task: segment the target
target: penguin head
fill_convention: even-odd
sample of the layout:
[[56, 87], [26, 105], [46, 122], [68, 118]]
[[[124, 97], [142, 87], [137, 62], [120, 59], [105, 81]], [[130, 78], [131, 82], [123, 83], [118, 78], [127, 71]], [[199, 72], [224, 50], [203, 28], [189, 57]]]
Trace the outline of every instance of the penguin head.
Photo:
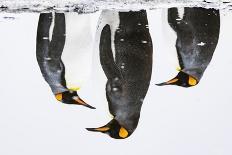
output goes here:
[[191, 87], [197, 85], [199, 81], [194, 77], [190, 75], [187, 74], [187, 73], [180, 71], [176, 77], [168, 81], [163, 83], [157, 84], [155, 84], [159, 86], [170, 85], [175, 85], [183, 87]]
[[129, 90], [128, 89], [128, 88], [122, 86], [123, 83], [121, 78], [117, 78], [110, 80], [109, 80], [108, 81], [106, 85], [106, 95], [109, 106], [110, 113], [114, 115], [114, 118], [107, 124], [101, 127], [97, 128], [87, 128], [88, 131], [101, 132], [107, 134], [111, 137], [117, 139], [124, 139], [129, 137], [137, 127], [140, 115], [141, 105], [140, 103], [138, 104], [134, 104], [134, 103], [143, 102], [141, 101], [136, 101], [139, 99], [127, 93], [124, 92]]
[[104, 126], [97, 128], [85, 128], [89, 131], [97, 132], [101, 132], [107, 134], [111, 137], [117, 139], [123, 139], [128, 138], [131, 134], [132, 133], [125, 128], [126, 127], [121, 126], [117, 120], [116, 119], [112, 119], [109, 123]]
[[76, 91], [69, 90], [67, 91], [55, 94], [55, 98], [59, 101], [66, 104], [72, 104], [81, 105], [87, 107], [91, 109], [96, 109], [96, 108], [88, 104], [79, 97]]

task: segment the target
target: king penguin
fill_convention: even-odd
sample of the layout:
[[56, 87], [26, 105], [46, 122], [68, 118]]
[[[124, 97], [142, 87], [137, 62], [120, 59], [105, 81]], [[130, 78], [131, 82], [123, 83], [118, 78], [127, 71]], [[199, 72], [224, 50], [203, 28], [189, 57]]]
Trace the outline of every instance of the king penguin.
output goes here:
[[[64, 13], [41, 13], [39, 19], [37, 32], [36, 53], [37, 61], [39, 65], [41, 71], [44, 78], [49, 85], [51, 89], [57, 100], [67, 104], [73, 104], [82, 105], [92, 109], [96, 109], [82, 100], [77, 94], [76, 90], [70, 89], [67, 85], [67, 81], [66, 79], [67, 75], [65, 69], [65, 65], [62, 59], [62, 55], [66, 44], [66, 22]], [[75, 57], [74, 55], [71, 57]]]
[[[107, 134], [111, 137], [117, 139], [123, 139], [129, 137], [137, 127], [140, 116], [141, 107], [142, 105], [150, 84], [152, 69], [152, 53], [153, 55], [152, 41], [150, 36], [146, 11], [145, 10], [124, 12], [106, 10], [101, 13], [101, 20], [108, 21], [103, 28], [101, 32], [99, 49], [100, 53], [100, 61], [104, 72], [107, 78], [106, 89], [106, 96], [108, 103], [110, 112], [113, 116], [113, 118], [110, 122], [103, 126], [98, 128], [87, 128], [88, 131], [101, 132]], [[119, 21], [117, 25], [111, 21]]]
[[184, 8], [184, 13], [182, 17], [178, 12], [178, 8], [169, 8], [168, 11], [168, 20], [169, 24], [176, 33], [177, 37], [176, 44], [177, 55], [179, 60], [180, 70], [176, 77], [168, 81], [163, 83], [157, 84], [158, 86], [169, 85], [175, 85], [183, 87], [189, 87], [197, 85], [202, 77], [213, 56], [216, 47], [218, 42], [220, 27], [220, 17], [219, 10], [214, 9], [196, 8]]

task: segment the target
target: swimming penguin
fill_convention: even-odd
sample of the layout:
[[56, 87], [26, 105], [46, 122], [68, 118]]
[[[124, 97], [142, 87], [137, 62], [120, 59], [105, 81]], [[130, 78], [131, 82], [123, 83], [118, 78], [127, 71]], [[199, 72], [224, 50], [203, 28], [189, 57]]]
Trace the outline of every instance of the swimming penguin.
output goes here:
[[[137, 127], [140, 116], [141, 107], [150, 83], [152, 70], [152, 55], [153, 51], [152, 46], [152, 42], [149, 31], [148, 24], [147, 15], [145, 10], [124, 12], [112, 11], [106, 10], [101, 14], [102, 18], [101, 20], [109, 20], [108, 24], [105, 25], [101, 33], [99, 49], [100, 51], [100, 61], [105, 74], [108, 80], [106, 84], [106, 96], [108, 103], [110, 112], [113, 116], [113, 119], [107, 124], [98, 128], [86, 128], [90, 131], [101, 132], [107, 134], [111, 137], [117, 139], [123, 139], [129, 137]], [[115, 30], [115, 22], [112, 26], [110, 21], [119, 20], [119, 25]], [[111, 19], [114, 17], [118, 18], [120, 19]]]
[[197, 85], [202, 77], [204, 72], [209, 64], [211, 60], [216, 47], [218, 42], [220, 27], [220, 17], [219, 10], [214, 9], [196, 8], [184, 8], [184, 13], [182, 17], [179, 13], [177, 8], [169, 8], [168, 11], [168, 19], [169, 25], [173, 28], [177, 35], [176, 47], [179, 63], [181, 69], [176, 77], [168, 81], [163, 83], [157, 84], [158, 86], [169, 85], [175, 85], [185, 87], [189, 87]]
[[39, 19], [37, 34], [36, 55], [39, 66], [43, 76], [49, 85], [57, 100], [67, 104], [73, 104], [82, 105], [92, 109], [95, 109], [93, 107], [83, 101], [78, 95], [76, 91], [68, 89], [66, 85], [65, 74], [65, 67], [63, 62], [61, 58], [65, 43], [66, 38], [66, 34], [65, 15], [62, 13], [41, 13]]

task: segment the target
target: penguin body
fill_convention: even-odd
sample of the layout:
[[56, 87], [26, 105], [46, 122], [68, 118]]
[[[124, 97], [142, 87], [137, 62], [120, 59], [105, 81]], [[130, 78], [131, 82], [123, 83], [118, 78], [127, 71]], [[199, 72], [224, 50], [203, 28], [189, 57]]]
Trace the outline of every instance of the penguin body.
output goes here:
[[65, 67], [65, 77], [67, 88], [74, 90], [77, 90], [83, 86], [90, 77], [92, 66], [93, 43], [94, 37], [93, 39], [93, 34], [91, 31], [91, 16], [90, 14], [84, 15], [86, 14], [82, 15], [75, 13], [66, 13], [65, 16], [66, 34], [66, 38], [64, 47], [63, 52], [61, 57]]
[[67, 91], [65, 77], [64, 79], [65, 69], [63, 62], [62, 64], [61, 57], [65, 42], [66, 37], [65, 36], [65, 18], [64, 14], [60, 13], [56, 13], [54, 16], [52, 13], [42, 13], [40, 15], [37, 32], [37, 36], [36, 53], [37, 60], [43, 76], [51, 88], [52, 92], [55, 94], [62, 92]]
[[[67, 68], [69, 69], [73, 64], [75, 58], [78, 62], [78, 54], [76, 54], [74, 59], [67, 58], [70, 60], [70, 64], [66, 67], [62, 59], [62, 55], [65, 49], [70, 52], [70, 49], [65, 48], [66, 34], [66, 24], [65, 15], [62, 13], [41, 13], [40, 16], [38, 25], [37, 34], [36, 55], [39, 66], [44, 78], [49, 85], [57, 100], [69, 104], [76, 104], [83, 105], [90, 108], [95, 109], [83, 101], [78, 95], [76, 91], [67, 86], [67, 80], [66, 82], [67, 75], [64, 73], [71, 73], [66, 71]], [[82, 74], [77, 69], [78, 74]], [[65, 54], [64, 59], [68, 56]], [[73, 58], [74, 56], [70, 57]], [[78, 48], [77, 51], [78, 53]]]
[[[184, 14], [180, 15], [177, 8], [169, 8], [168, 11], [168, 20], [169, 24], [173, 29], [176, 33], [177, 37], [176, 43], [176, 47], [179, 63], [181, 69], [177, 76], [173, 79], [167, 82], [159, 84], [157, 85], [178, 85], [184, 87], [188, 87], [196, 85], [200, 80], [202, 78], [203, 74], [210, 62], [218, 42], [220, 27], [220, 16], [219, 11], [214, 9], [196, 8], [184, 8]], [[186, 75], [188, 76], [186, 79]]]
[[[115, 118], [105, 126], [98, 128], [86, 128], [91, 131], [100, 131], [109, 134], [113, 138], [118, 138], [120, 139], [129, 137], [136, 128], [139, 120], [141, 107], [149, 86], [151, 77], [152, 67], [152, 43], [149, 31], [146, 10], [142, 10], [140, 11], [119, 12], [117, 11], [107, 11], [109, 16], [109, 12], [110, 13], [119, 18], [119, 24], [117, 28], [109, 22], [104, 27], [101, 33], [99, 49], [100, 51], [100, 59], [102, 67], [107, 78], [106, 89], [106, 95], [110, 112]], [[102, 19], [107, 20], [108, 16], [104, 17], [104, 13]], [[112, 18], [108, 19], [112, 21]]]

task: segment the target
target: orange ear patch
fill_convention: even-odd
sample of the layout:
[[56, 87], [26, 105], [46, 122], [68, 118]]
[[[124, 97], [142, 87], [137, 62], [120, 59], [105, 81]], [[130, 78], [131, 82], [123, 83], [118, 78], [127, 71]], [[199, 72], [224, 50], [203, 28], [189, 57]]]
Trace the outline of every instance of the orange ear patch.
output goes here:
[[197, 84], [197, 80], [191, 76], [189, 76], [189, 80], [188, 81], [189, 85], [194, 86]]
[[122, 138], [126, 138], [128, 136], [128, 132], [125, 128], [121, 127], [119, 132], [119, 136]]
[[62, 93], [59, 93], [55, 95], [55, 98], [59, 101], [61, 101], [63, 96]]

